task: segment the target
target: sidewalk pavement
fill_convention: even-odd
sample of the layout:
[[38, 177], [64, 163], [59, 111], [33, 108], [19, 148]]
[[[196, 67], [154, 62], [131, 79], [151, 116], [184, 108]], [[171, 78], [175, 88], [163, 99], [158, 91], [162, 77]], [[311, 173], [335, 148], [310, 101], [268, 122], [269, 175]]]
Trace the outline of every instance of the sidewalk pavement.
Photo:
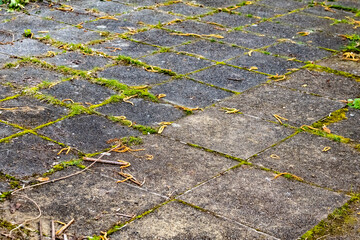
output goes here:
[[360, 111], [346, 101], [360, 97], [360, 72], [359, 55], [342, 49], [349, 44], [356, 48], [356, 39], [360, 34], [360, 2], [356, 0], [340, 0], [320, 2], [305, 0], [257, 0], [253, 1], [223, 0], [170, 1], [160, 0], [74, 0], [70, 1], [29, 3], [23, 11], [7, 12], [4, 7], [0, 13], [0, 186], [0, 239], [56, 239], [72, 239], [335, 239], [360, 239]]

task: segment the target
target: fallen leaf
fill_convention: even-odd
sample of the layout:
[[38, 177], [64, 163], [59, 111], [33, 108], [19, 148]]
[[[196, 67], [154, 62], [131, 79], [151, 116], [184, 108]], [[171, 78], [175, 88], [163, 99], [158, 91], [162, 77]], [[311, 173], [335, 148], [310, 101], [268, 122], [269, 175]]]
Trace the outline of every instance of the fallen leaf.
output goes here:
[[44, 182], [49, 180], [49, 177], [40, 177], [36, 179], [39, 180], [37, 181]]
[[159, 94], [155, 96], [158, 98], [158, 99], [166, 97], [166, 94]]
[[167, 126], [165, 125], [163, 125], [159, 128], [158, 133], [159, 134], [161, 134]]
[[324, 124], [322, 128], [323, 130], [324, 131], [329, 134], [331, 133], [331, 130], [325, 125]]
[[322, 151], [325, 152], [329, 151], [329, 150], [332, 148], [327, 146], [325, 147], [324, 147]]
[[225, 113], [228, 114], [238, 113], [240, 111], [238, 109], [234, 108], [229, 108], [223, 107], [222, 110], [225, 110]]
[[311, 33], [309, 32], [298, 32], [296, 33], [302, 36], [307, 36]]
[[274, 159], [280, 159], [280, 157], [279, 156], [275, 154], [271, 154], [270, 157]]
[[256, 70], [259, 69], [255, 66], [253, 66], [249, 68], [250, 72], [252, 70]]

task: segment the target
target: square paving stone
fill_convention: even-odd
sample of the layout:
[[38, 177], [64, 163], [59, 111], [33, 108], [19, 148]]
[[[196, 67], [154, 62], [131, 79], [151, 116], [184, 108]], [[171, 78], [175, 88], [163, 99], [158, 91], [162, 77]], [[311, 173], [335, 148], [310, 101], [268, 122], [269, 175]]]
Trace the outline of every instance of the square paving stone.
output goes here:
[[0, 70], [0, 78], [2, 83], [10, 83], [18, 87], [33, 87], [45, 81], [48, 82], [53, 82], [58, 81], [66, 77], [63, 74], [43, 68], [39, 67], [29, 64], [21, 64], [15, 68], [7, 68]]
[[20, 130], [8, 125], [4, 123], [0, 122], [0, 139], [3, 138], [7, 137], [16, 133], [20, 131]]
[[298, 36], [295, 40], [300, 41], [312, 46], [320, 47], [337, 50], [341, 50], [344, 46], [348, 44], [349, 40], [344, 38], [339, 35], [326, 32], [322, 32], [320, 29], [320, 31], [312, 32], [309, 35], [305, 36]]
[[342, 59], [342, 56], [338, 55], [319, 62], [316, 64], [323, 66], [328, 67], [333, 69], [350, 73], [355, 75], [360, 76], [360, 62], [348, 61]]
[[60, 83], [50, 88], [51, 89], [42, 90], [43, 93], [52, 95], [60, 100], [71, 99], [75, 102], [79, 102], [85, 105], [89, 103], [92, 104], [98, 104], [102, 102], [111, 96], [116, 94], [116, 92], [110, 89], [101, 86], [96, 84], [90, 83], [84, 80], [72, 80]]
[[60, 118], [68, 114], [69, 110], [64, 107], [60, 107], [44, 103], [37, 99], [26, 96], [22, 96], [17, 98], [1, 102], [0, 103], [1, 108], [5, 108], [2, 110], [0, 110], [0, 119], [12, 123], [14, 123], [26, 128], [33, 128]]
[[0, 85], [0, 100], [5, 98], [16, 94], [17, 92], [13, 89], [7, 86]]
[[165, 129], [163, 133], [165, 135], [186, 142], [199, 145], [206, 148], [242, 159], [246, 159], [270, 146], [293, 133], [293, 130], [249, 116], [241, 114], [225, 114], [225, 111], [217, 107], [207, 108], [204, 112], [195, 114], [180, 120]]
[[194, 43], [179, 46], [174, 49], [177, 51], [181, 51], [199, 55], [211, 60], [221, 61], [238, 56], [244, 53], [245, 52], [244, 50], [237, 47], [233, 47], [226, 44], [219, 43], [206, 41], [207, 40], [201, 40]]
[[254, 116], [273, 121], [276, 121], [274, 114], [278, 115], [289, 120], [282, 122], [299, 127], [303, 125], [309, 125], [327, 116], [332, 112], [341, 108], [345, 105], [339, 102], [330, 100], [326, 98], [316, 96], [304, 93], [279, 86], [266, 84], [250, 90], [238, 96], [236, 96], [221, 103], [221, 106], [232, 108], [236, 108], [243, 112]]
[[288, 69], [294, 68], [298, 68], [304, 65], [304, 64], [294, 61], [289, 61], [286, 59], [265, 54], [258, 52], [252, 52], [250, 57], [248, 54], [230, 60], [226, 63], [237, 66], [249, 68], [254, 67], [258, 68], [256, 71], [262, 72], [274, 75], [278, 74], [282, 75], [291, 70]]
[[267, 6], [256, 4], [248, 4], [250, 5], [245, 5], [241, 7], [234, 10], [234, 11], [239, 12], [245, 15], [250, 14], [254, 16], [260, 17], [263, 18], [270, 18], [275, 16], [278, 15], [287, 13], [287, 11], [285, 9], [273, 8]]
[[255, 22], [259, 20], [258, 19], [239, 14], [234, 13], [230, 14], [226, 12], [218, 12], [220, 13], [216, 13], [213, 15], [207, 16], [202, 18], [202, 21], [209, 22], [214, 22], [220, 24], [224, 26], [233, 28], [236, 27], [250, 24]]
[[196, 3], [204, 5], [208, 7], [227, 7], [239, 3], [239, 1], [235, 0], [215, 0], [217, 1], [211, 0], [196, 0]]
[[1, 158], [0, 159], [0, 171], [18, 178], [21, 178], [35, 174], [41, 174], [51, 169], [53, 165], [63, 161], [68, 161], [77, 157], [71, 153], [58, 155], [57, 154], [62, 148], [62, 146], [46, 140], [32, 134], [26, 134], [19, 137], [14, 138], [6, 142], [2, 142], [0, 145]]
[[151, 239], [151, 238], [167, 240], [168, 239], [178, 240], [183, 239], [264, 239], [277, 239], [243, 225], [234, 223], [204, 212], [200, 211], [185, 204], [174, 201], [165, 205], [146, 216], [125, 226], [119, 231], [111, 235], [112, 238], [117, 239]]
[[217, 26], [209, 24], [194, 21], [188, 20], [185, 21], [165, 26], [164, 27], [169, 29], [184, 33], [205, 34], [205, 35], [212, 34], [223, 35], [226, 33], [225, 29], [220, 28]]
[[110, 19], [99, 19], [99, 20], [88, 22], [83, 24], [84, 28], [89, 29], [101, 31], [106, 31], [118, 33], [123, 33], [129, 31], [129, 29], [136, 29], [140, 27], [141, 26], [137, 24], [129, 21], [118, 20]]
[[104, 12], [110, 15], [116, 14], [120, 14], [125, 13], [132, 10], [132, 7], [126, 5], [118, 2], [112, 1], [81, 1], [83, 2], [76, 3], [72, 3], [72, 5], [87, 9], [95, 9], [101, 12]]
[[311, 71], [303, 69], [305, 70], [300, 70], [288, 76], [285, 81], [281, 81], [276, 84], [278, 84], [292, 88], [295, 88], [300, 90], [317, 94], [339, 100], [342, 100], [351, 98], [355, 98], [360, 95], [360, 83], [351, 78], [346, 77], [325, 72]]
[[[100, 232], [109, 229], [115, 224], [127, 221], [129, 218], [120, 215], [139, 215], [166, 200], [160, 196], [142, 190], [129, 184], [124, 184], [116, 183], [117, 179], [106, 176], [100, 169], [97, 168], [64, 180], [38, 187], [26, 192], [27, 196], [37, 203], [42, 211], [42, 215], [40, 219], [42, 221], [43, 233], [50, 237], [51, 233], [51, 220], [56, 219], [62, 222], [68, 222], [74, 217], [74, 223], [66, 229], [66, 235], [72, 240], [74, 236], [84, 238], [92, 237], [94, 235], [100, 235]], [[0, 217], [8, 221], [20, 223], [38, 214], [37, 210], [30, 201], [20, 197], [14, 196], [11, 201], [14, 203], [20, 203], [21, 207], [13, 214], [9, 213], [10, 207], [10, 202], [8, 201], [2, 204], [3, 209], [0, 213]], [[38, 221], [31, 221], [31, 228], [38, 229]], [[64, 175], [63, 171], [55, 173], [51, 178], [55, 178]], [[65, 171], [69, 174], [75, 171]], [[60, 225], [55, 225], [58, 230]]]
[[319, 60], [323, 58], [331, 56], [333, 54], [332, 52], [321, 49], [306, 45], [307, 44], [301, 44], [284, 42], [277, 45], [269, 47], [267, 51], [284, 56], [292, 58], [297, 58], [298, 60], [305, 61], [314, 61]]
[[244, 166], [233, 170], [222, 176], [215, 178], [182, 196], [181, 199], [188, 202], [249, 226], [281, 239], [297, 239], [321, 220], [323, 219], [336, 208], [342, 206], [349, 198], [346, 196], [320, 188], [281, 177], [274, 180], [275, 174], [270, 172], [254, 169], [248, 166]]
[[48, 51], [59, 52], [59, 50], [51, 46], [37, 41], [33, 39], [22, 39], [24, 40], [17, 41], [12, 45], [0, 45], [0, 52], [20, 57], [28, 57], [42, 55], [47, 53]]
[[162, 6], [157, 9], [168, 12], [180, 14], [187, 16], [192, 16], [204, 14], [210, 11], [211, 10], [203, 7], [197, 7], [186, 4], [179, 2], [181, 3], [177, 3], [165, 6]]
[[275, 43], [275, 39], [269, 38], [269, 37], [254, 35], [256, 34], [247, 33], [240, 31], [232, 31], [224, 36], [224, 41], [230, 43], [231, 43], [248, 48], [254, 48], [252, 49], [260, 48], [266, 46], [268, 46], [274, 43]]
[[308, 13], [309, 13], [320, 16], [325, 16], [330, 17], [336, 19], [345, 19], [346, 16], [352, 16], [354, 15], [350, 12], [347, 12], [345, 11], [332, 8], [331, 11], [327, 11], [323, 6], [312, 6], [314, 7], [310, 7], [303, 10], [303, 12]]
[[166, 94], [165, 100], [175, 104], [192, 108], [200, 107], [200, 108], [208, 106], [223, 99], [232, 95], [231, 93], [215, 88], [209, 86], [204, 84], [198, 83], [194, 81], [185, 79], [181, 79], [179, 80], [175, 80], [171, 82], [156, 86], [151, 89], [151, 92], [155, 94]]
[[126, 120], [127, 119], [142, 125], [157, 125], [161, 122], [170, 122], [175, 120], [184, 116], [184, 113], [180, 110], [175, 108], [171, 105], [167, 104], [156, 103], [137, 98], [128, 100], [135, 104], [133, 105], [129, 103], [121, 102], [113, 103], [102, 106], [95, 110], [99, 112], [111, 116], [126, 116]]
[[[137, 151], [136, 154], [130, 153], [111, 154], [111, 156], [104, 157], [104, 159], [116, 160], [120, 158], [125, 160], [131, 164], [129, 168], [122, 170], [125, 172], [130, 172], [134, 177], [140, 181], [146, 180], [143, 187], [149, 191], [157, 193], [168, 197], [177, 195], [189, 189], [238, 164], [238, 162], [221, 156], [198, 149], [168, 138], [157, 135], [149, 135], [142, 137], [143, 144], [130, 147], [136, 149], [144, 149], [144, 151]], [[144, 155], [152, 155], [153, 159], [149, 160], [145, 159]], [[109, 171], [113, 171], [114, 167], [110, 165], [106, 165]]]
[[107, 68], [103, 71], [97, 73], [98, 77], [110, 79], [114, 79], [120, 82], [130, 86], [146, 85], [160, 83], [170, 79], [170, 76], [165, 74], [150, 72], [138, 67], [132, 66], [117, 65], [112, 67]]
[[143, 32], [138, 33], [134, 35], [132, 35], [132, 39], [139, 41], [148, 43], [160, 46], [172, 46], [182, 44], [182, 43], [190, 41], [194, 39], [194, 37], [189, 36], [185, 36], [175, 35], [168, 32], [164, 30], [158, 29], [151, 29], [151, 30]]
[[83, 29], [79, 29], [75, 27], [66, 27], [68, 28], [63, 28], [59, 30], [53, 31], [50, 35], [51, 38], [53, 38], [58, 41], [77, 44], [78, 43], [86, 43], [95, 40], [99, 40], [105, 38], [99, 34], [101, 33], [93, 32], [95, 31], [90, 31]]
[[359, 2], [356, 0], [345, 0], [341, 1], [337, 0], [338, 1], [332, 2], [328, 1], [330, 2], [327, 4], [334, 5], [339, 5], [343, 6], [356, 8], [360, 8], [360, 2]]
[[30, 29], [33, 34], [37, 37], [39, 36], [38, 30], [39, 31], [46, 31], [51, 32], [55, 30], [58, 30], [64, 27], [67, 27], [68, 25], [50, 20], [43, 19], [39, 17], [35, 16], [32, 16], [27, 15], [19, 17], [18, 17], [14, 19], [12, 17], [11, 21], [1, 22], [0, 23], [0, 29], [11, 32], [14, 34], [15, 41], [16, 40], [23, 38], [24, 30], [29, 29]]
[[49, 58], [43, 59], [47, 62], [54, 65], [59, 66], [66, 66], [74, 69], [81, 70], [91, 70], [96, 67], [102, 67], [111, 62], [111, 60], [107, 58], [101, 56], [95, 55], [87, 55], [77, 52], [66, 52], [68, 53], [60, 54], [52, 58]]
[[96, 17], [89, 14], [82, 13], [71, 11], [63, 11], [57, 10], [53, 8], [49, 8], [45, 5], [41, 5], [41, 7], [33, 10], [29, 11], [30, 14], [44, 18], [50, 19], [55, 21], [62, 22], [67, 24], [76, 25], [82, 22], [91, 21], [89, 20], [94, 20]]
[[146, 55], [158, 50], [158, 48], [148, 45], [122, 39], [115, 39], [117, 40], [112, 40], [104, 42], [99, 44], [91, 45], [90, 48], [96, 51], [99, 51], [107, 54], [111, 56], [116, 56], [120, 55], [129, 56], [133, 58], [138, 58], [142, 56]]
[[[289, 172], [304, 179], [305, 181], [315, 183], [323, 187], [348, 192], [359, 192], [360, 188], [360, 165], [359, 152], [352, 148], [344, 144], [314, 135], [306, 133], [300, 133], [280, 144], [264, 152], [250, 161], [258, 165], [262, 165], [280, 172]], [[322, 150], [326, 147], [332, 148], [325, 152]], [[269, 157], [273, 154], [277, 154], [277, 158]]]
[[334, 21], [330, 19], [323, 18], [312, 15], [305, 14], [299, 13], [293, 13], [278, 18], [275, 20], [279, 21], [284, 24], [287, 24], [298, 27], [303, 29], [303, 31], [308, 30], [306, 31], [313, 30], [318, 30], [316, 29], [326, 30], [326, 27], [330, 26]]
[[165, 24], [166, 23], [172, 21], [176, 19], [181, 19], [181, 17], [172, 15], [158, 11], [155, 10], [145, 9], [146, 10], [136, 11], [122, 15], [119, 19], [119, 20], [128, 21], [135, 23], [143, 22], [143, 23], [151, 25]]
[[260, 0], [258, 3], [268, 6], [285, 9], [289, 11], [289, 12], [294, 10], [298, 8], [302, 8], [307, 6], [308, 5], [308, 1], [296, 0], [275, 0], [277, 1], [269, 0]]
[[268, 80], [266, 75], [258, 74], [252, 72], [224, 65], [217, 65], [212, 67], [211, 67], [196, 73], [189, 75], [190, 77], [200, 81], [215, 85], [216, 86], [234, 91], [241, 92], [246, 90], [252, 87]]
[[182, 54], [179, 54], [171, 52], [164, 52], [166, 53], [161, 53], [145, 57], [140, 59], [151, 65], [171, 70], [178, 74], [184, 74], [212, 65], [212, 62], [202, 59]]
[[350, 138], [355, 141], [360, 142], [360, 127], [359, 123], [360, 115], [360, 111], [359, 109], [349, 108], [347, 113], [346, 114], [347, 119], [330, 125], [330, 126], [332, 133], [343, 136], [347, 138]]
[[111, 121], [103, 117], [95, 115], [77, 115], [77, 116], [60, 121], [36, 131], [59, 142], [61, 142], [87, 153], [97, 152], [110, 147], [110, 145], [106, 143], [109, 139], [120, 138], [130, 136], [137, 136], [141, 132]]
[[273, 36], [279, 38], [287, 38], [291, 39], [295, 36], [296, 36], [298, 32], [302, 31], [302, 29], [297, 27], [287, 25], [283, 25], [278, 22], [271, 22], [268, 21], [264, 22], [247, 27], [243, 30], [269, 35], [267, 36]]

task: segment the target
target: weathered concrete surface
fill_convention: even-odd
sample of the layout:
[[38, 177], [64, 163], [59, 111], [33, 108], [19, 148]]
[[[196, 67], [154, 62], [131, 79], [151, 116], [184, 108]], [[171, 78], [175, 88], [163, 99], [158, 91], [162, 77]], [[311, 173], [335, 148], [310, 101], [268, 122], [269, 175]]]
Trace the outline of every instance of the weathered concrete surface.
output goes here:
[[[41, 221], [43, 240], [50, 240], [50, 220], [69, 222], [73, 217], [75, 222], [55, 239], [75, 240], [92, 237], [100, 239], [359, 239], [359, 111], [341, 100], [360, 98], [358, 55], [344, 54], [344, 45], [351, 43], [347, 37], [360, 34], [358, 25], [360, 4], [357, 0], [326, 1], [320, 4], [309, 0], [261, 0], [251, 1], [229, 0], [116, 0], [110, 1], [88, 0], [31, 2], [22, 11], [6, 12], [6, 6], [0, 7], [0, 200], [0, 239], [39, 239]], [[112, 164], [98, 163], [92, 165], [83, 157], [101, 157]], [[106, 152], [121, 141], [123, 145], [115, 151]], [[85, 167], [90, 167], [79, 174], [71, 175]], [[129, 162], [120, 168], [118, 160]], [[15, 188], [29, 187], [15, 193]], [[56, 223], [56, 231], [62, 226]]]
[[348, 198], [339, 194], [320, 189], [282, 178], [274, 179], [275, 174], [269, 172], [257, 170], [247, 166], [243, 166], [227, 173], [222, 177], [216, 178], [212, 180], [207, 184], [202, 185], [184, 194], [181, 198], [183, 200], [231, 219], [258, 229], [281, 239], [295, 239], [300, 236], [305, 231], [327, 215], [326, 211], [330, 211], [339, 204], [345, 203]]

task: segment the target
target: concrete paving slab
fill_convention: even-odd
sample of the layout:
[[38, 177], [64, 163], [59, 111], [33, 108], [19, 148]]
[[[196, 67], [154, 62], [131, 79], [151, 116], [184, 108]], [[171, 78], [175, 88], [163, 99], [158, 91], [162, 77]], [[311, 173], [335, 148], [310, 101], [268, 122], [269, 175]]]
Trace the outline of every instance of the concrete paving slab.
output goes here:
[[130, 128], [111, 121], [103, 117], [92, 115], [79, 115], [60, 121], [36, 131], [41, 134], [80, 150], [86, 153], [90, 153], [97, 152], [110, 147], [107, 143], [108, 140], [116, 138], [120, 138], [130, 136], [135, 136], [140, 135], [139, 131]]
[[4, 99], [5, 98], [16, 94], [18, 92], [14, 91], [16, 90], [11, 88], [11, 87], [0, 85], [0, 99]]
[[14, 62], [17, 60], [15, 59], [10, 58], [10, 56], [5, 54], [0, 54], [0, 67], [2, 67], [5, 63], [10, 62]]
[[224, 41], [230, 43], [236, 44], [236, 45], [248, 48], [254, 48], [252, 49], [260, 48], [266, 46], [268, 46], [276, 42], [276, 40], [268, 37], [255, 35], [256, 34], [247, 33], [240, 31], [232, 31], [224, 36]]
[[360, 95], [360, 82], [355, 81], [354, 79], [345, 77], [346, 76], [337, 75], [325, 72], [311, 71], [304, 69], [302, 69], [288, 76], [286, 80], [278, 82], [277, 84], [288, 87], [297, 89], [308, 92], [317, 94], [338, 100], [342, 100], [351, 98], [355, 98]]
[[239, 3], [239, 2], [235, 0], [220, 0], [216, 1], [210, 0], [196, 0], [196, 3], [201, 4], [208, 7], [218, 8], [223, 7], [227, 7], [233, 5], [237, 5], [235, 4]]
[[206, 69], [189, 75], [189, 77], [193, 78], [200, 81], [233, 91], [240, 92], [244, 91], [259, 84], [267, 81], [268, 80], [266, 75], [258, 74], [245, 70], [224, 65], [217, 65]]
[[68, 28], [63, 28], [59, 30], [53, 31], [50, 35], [50, 37], [58, 41], [69, 43], [77, 44], [82, 43], [87, 43], [94, 40], [100, 40], [106, 38], [103, 36], [101, 36], [101, 34], [97, 32], [85, 30], [86, 29], [79, 29], [75, 27], [66, 27]]
[[148, 9], [143, 9], [145, 10], [131, 12], [123, 15], [119, 18], [119, 20], [128, 21], [135, 23], [137, 23], [141, 22], [146, 24], [151, 25], [165, 24], [172, 21], [176, 19], [181, 19], [182, 17], [172, 15], [162, 12], [154, 10]]
[[330, 3], [330, 5], [338, 5], [348, 7], [356, 8], [360, 8], [360, 3], [356, 0], [347, 0], [341, 1], [338, 0], [335, 2]]
[[317, 48], [309, 46], [305, 44], [300, 44], [294, 43], [284, 42], [277, 45], [272, 46], [267, 49], [267, 51], [284, 56], [291, 58], [296, 58], [301, 61], [314, 61], [322, 59], [326, 57], [329, 57], [334, 54], [332, 52]]
[[142, 125], [148, 125], [159, 126], [159, 122], [170, 122], [179, 119], [185, 115], [182, 111], [173, 107], [172, 105], [152, 102], [137, 98], [134, 98], [130, 100], [134, 105], [130, 104], [131, 103], [120, 102], [108, 104], [95, 109], [101, 113], [111, 116], [126, 116], [126, 120], [127, 119]]
[[103, 12], [110, 15], [119, 14], [125, 13], [132, 10], [132, 8], [131, 7], [121, 3], [113, 1], [80, 1], [82, 2], [77, 2], [71, 3], [71, 5], [81, 7], [79, 8], [86, 9], [95, 9], [101, 12]]
[[[270, 168], [280, 172], [289, 172], [304, 179], [305, 181], [314, 183], [325, 188], [329, 188], [346, 192], [359, 192], [360, 181], [359, 156], [358, 151], [342, 143], [334, 141], [314, 135], [306, 133], [301, 133], [262, 153], [253, 159], [250, 160], [252, 163]], [[324, 151], [324, 147], [330, 147], [330, 150]], [[276, 157], [270, 157], [275, 155]]]
[[343, 60], [340, 54], [336, 56], [323, 60], [317, 63], [319, 65], [331, 68], [337, 70], [347, 72], [355, 75], [360, 76], [360, 63], [352, 61]]
[[299, 1], [293, 0], [287, 1], [289, 0], [279, 0], [275, 1], [267, 0], [261, 0], [257, 3], [263, 4], [267, 6], [272, 6], [270, 7], [285, 9], [289, 11], [289, 12], [294, 10], [294, 9], [306, 7], [309, 1], [305, 0], [306, 1], [301, 0]]
[[184, 74], [189, 73], [202, 68], [212, 65], [213, 63], [207, 60], [202, 59], [191, 56], [169, 52], [164, 52], [166, 53], [161, 53], [145, 57], [144, 58], [139, 59], [151, 65], [156, 66], [167, 69], [169, 69], [178, 74]]
[[185, 204], [174, 201], [165, 205], [146, 216], [125, 226], [119, 231], [111, 235], [112, 238], [131, 239], [153, 239], [153, 238], [178, 240], [183, 239], [253, 239], [277, 239], [268, 235], [242, 225], [237, 224], [198, 210]]
[[31, 97], [25, 96], [20, 96], [20, 97], [1, 102], [0, 101], [0, 105], [3, 109], [0, 112], [0, 118], [1, 120], [16, 124], [26, 128], [33, 128], [41, 125], [46, 123], [54, 121], [68, 114], [69, 110], [64, 107], [56, 106], [44, 103], [37, 99]]
[[349, 138], [358, 142], [360, 142], [360, 127], [358, 123], [358, 119], [360, 118], [360, 111], [359, 109], [349, 108], [347, 113], [346, 114], [347, 119], [340, 122], [335, 123], [329, 126], [331, 126], [332, 133], [343, 136], [347, 138]]
[[[40, 18], [41, 17], [25, 15], [20, 17], [15, 18], [11, 18], [11, 20], [10, 21], [0, 22], [0, 29], [3, 30], [12, 32], [14, 35], [15, 40], [18, 40], [23, 38], [24, 30], [29, 29], [31, 30], [31, 34], [32, 32], [36, 38], [38, 36], [40, 35], [39, 31], [51, 32], [55, 30], [58, 30], [64, 27], [67, 27], [68, 25], [49, 20]], [[29, 48], [28, 47], [24, 47], [24, 50]]]
[[2, 83], [7, 83], [20, 88], [27, 87], [34, 87], [39, 84], [45, 81], [48, 82], [54, 82], [59, 81], [67, 76], [60, 73], [43, 68], [35, 66], [31, 64], [21, 64], [17, 66], [12, 68], [7, 68], [0, 70], [0, 78]]
[[285, 88], [278, 86], [266, 84], [256, 88], [254, 88], [238, 96], [236, 96], [221, 103], [221, 107], [236, 108], [245, 113], [271, 121], [277, 121], [273, 115], [275, 114], [287, 119], [289, 120], [282, 122], [299, 127], [303, 125], [309, 125], [327, 116], [332, 112], [341, 108], [345, 105], [339, 102], [330, 100], [326, 98], [316, 96]]
[[166, 0], [120, 0], [121, 2], [134, 5], [135, 6], [141, 7], [142, 6], [148, 6], [155, 5], [159, 3], [164, 3], [168, 1]]
[[209, 22], [213, 22], [231, 28], [233, 28], [250, 24], [259, 21], [259, 19], [255, 18], [254, 18], [250, 15], [248, 16], [240, 14], [233, 14], [235, 13], [230, 14], [226, 12], [220, 12], [202, 18], [202, 21]]
[[[187, 190], [232, 167], [238, 164], [238, 162], [221, 156], [198, 149], [168, 138], [154, 135], [149, 135], [142, 137], [143, 144], [130, 147], [133, 149], [145, 149], [142, 151], [117, 154], [112, 154], [105, 158], [111, 160], [124, 159], [132, 165], [123, 171], [131, 174], [141, 182], [145, 180], [143, 187], [148, 190], [169, 197], [173, 197]], [[107, 165], [108, 170], [113, 172], [114, 166]], [[149, 155], [154, 156], [150, 161], [145, 158]]]
[[293, 13], [277, 18], [276, 17], [276, 21], [279, 21], [284, 24], [287, 24], [298, 27], [303, 29], [303, 31], [313, 31], [319, 29], [326, 29], [326, 27], [330, 26], [334, 21], [330, 19], [320, 17], [308, 14], [305, 14], [301, 12], [299, 13]]
[[96, 67], [103, 67], [107, 64], [111, 63], [111, 60], [107, 58], [101, 56], [95, 55], [87, 55], [77, 52], [69, 52], [61, 54], [54, 56], [56, 57], [48, 58], [43, 59], [47, 62], [56, 66], [65, 66], [78, 70], [91, 70]]
[[0, 160], [1, 165], [0, 170], [2, 172], [18, 178], [23, 178], [38, 174], [44, 173], [51, 169], [54, 165], [64, 161], [68, 161], [77, 157], [74, 154], [70, 153], [66, 155], [56, 155], [62, 148], [62, 146], [46, 140], [32, 134], [26, 134], [12, 139], [7, 142], [2, 142], [0, 145], [0, 151], [2, 156]]
[[115, 79], [120, 82], [130, 86], [147, 85], [160, 83], [166, 81], [170, 79], [169, 75], [150, 72], [138, 67], [132, 66], [121, 65], [117, 65], [112, 67], [106, 68], [104, 71], [98, 72], [97, 76], [103, 78], [111, 79]]
[[176, 80], [171, 82], [160, 85], [154, 87], [149, 91], [155, 94], [166, 94], [165, 100], [178, 105], [185, 106], [191, 108], [196, 108], [198, 107], [202, 108], [208, 106], [221, 100], [232, 95], [231, 93], [218, 89], [190, 80], [184, 79]]
[[83, 22], [94, 20], [96, 17], [92, 15], [84, 13], [77, 12], [71, 11], [63, 11], [57, 10], [53, 8], [48, 8], [48, 5], [41, 4], [40, 7], [29, 11], [29, 13], [35, 16], [36, 16], [49, 19], [60, 22], [73, 25], [77, 25]]
[[165, 135], [186, 142], [199, 145], [209, 149], [242, 159], [246, 159], [292, 134], [293, 130], [246, 115], [240, 114], [226, 114], [225, 111], [217, 107], [213, 107], [201, 112], [180, 120], [165, 129], [163, 133]]
[[17, 129], [8, 125], [4, 123], [0, 122], [0, 139], [3, 138], [7, 137], [14, 134], [21, 131], [19, 130], [21, 129]]
[[244, 166], [233, 170], [224, 175], [214, 179], [190, 191], [181, 197], [181, 199], [188, 202], [249, 226], [282, 239], [296, 239], [312, 227], [320, 220], [327, 216], [331, 211], [345, 203], [349, 198], [345, 196], [319, 188], [281, 177], [276, 179], [274, 173], [254, 169], [248, 166]]
[[[117, 179], [112, 178], [104, 174], [99, 167], [59, 182], [48, 184], [38, 187], [26, 192], [27, 196], [37, 203], [42, 211], [41, 219], [44, 234], [51, 236], [51, 220], [55, 219], [62, 222], [68, 222], [74, 217], [74, 222], [66, 231], [67, 237], [90, 237], [94, 235], [100, 235], [100, 231], [105, 231], [117, 223], [125, 222], [130, 219], [121, 215], [129, 215], [140, 214], [150, 209], [165, 200], [160, 196], [152, 194], [126, 183], [122, 184], [116, 183]], [[16, 210], [16, 214], [11, 214], [9, 202], [2, 204], [2, 209], [0, 214], [1, 218], [13, 222], [21, 222], [25, 219], [32, 217], [38, 214], [36, 207], [28, 200], [16, 195], [11, 198], [11, 203], [18, 203], [22, 205]], [[65, 175], [58, 172], [50, 177], [54, 178]], [[38, 229], [38, 222], [33, 222], [31, 228]], [[74, 173], [76, 169], [69, 169], [66, 173]], [[60, 229], [61, 225], [56, 225], [56, 230]], [[101, 181], [94, 181], [94, 179], [101, 179]]]
[[116, 39], [97, 44], [91, 45], [90, 48], [96, 51], [99, 51], [107, 54], [111, 56], [116, 56], [120, 55], [129, 56], [134, 58], [138, 58], [142, 56], [147, 55], [153, 52], [158, 50], [158, 48], [148, 45], [135, 42], [122, 39]]
[[250, 55], [248, 54], [230, 60], [225, 63], [241, 67], [245, 67], [249, 69], [252, 67], [257, 67], [256, 71], [274, 75], [278, 74], [282, 75], [290, 71], [289, 69], [298, 68], [304, 65], [302, 63], [294, 61], [289, 61], [286, 59], [258, 52], [252, 52]]
[[275, 37], [280, 38], [286, 38], [291, 39], [297, 35], [297, 33], [302, 31], [302, 29], [297, 27], [286, 25], [280, 24], [280, 22], [278, 21], [268, 21], [253, 25], [252, 25], [243, 29], [246, 31], [248, 31], [262, 34], [266, 34], [266, 35]]
[[24, 40], [17, 41], [12, 45], [0, 45], [0, 52], [15, 56], [22, 57], [29, 57], [42, 55], [47, 53], [48, 51], [59, 52], [59, 50], [53, 47], [43, 43], [37, 41], [33, 39], [22, 39]]
[[309, 35], [305, 36], [300, 36], [295, 39], [298, 41], [300, 41], [312, 46], [326, 48], [340, 51], [341, 50], [342, 50], [344, 46], [348, 44], [349, 41], [339, 35], [325, 32], [322, 32], [322, 30], [318, 31], [312, 32]]
[[177, 23], [176, 23], [169, 25], [164, 26], [164, 28], [167, 28], [176, 31], [184, 33], [188, 33], [203, 34], [207, 35], [210, 34], [224, 35], [226, 33], [225, 29], [219, 27], [214, 25], [199, 22], [188, 20], [187, 20]]
[[164, 30], [160, 29], [151, 29], [151, 30], [143, 32], [138, 33], [134, 35], [132, 35], [132, 39], [139, 41], [156, 45], [161, 46], [166, 46], [168, 47], [178, 45], [189, 41], [194, 40], [194, 38], [190, 36], [184, 36], [174, 35]]
[[95, 21], [87, 22], [83, 24], [84, 28], [89, 29], [100, 31], [106, 31], [118, 33], [122, 33], [127, 32], [131, 29], [136, 29], [140, 27], [141, 27], [141, 25], [128, 21], [109, 19], [99, 19]]
[[254, 4], [245, 5], [240, 8], [234, 10], [234, 11], [239, 12], [245, 15], [250, 14], [254, 16], [260, 17], [263, 18], [269, 18], [273, 17], [277, 15], [284, 14], [288, 12], [286, 9], [274, 8], [264, 5], [253, 3]]
[[190, 5], [181, 2], [179, 3], [175, 3], [170, 5], [158, 7], [157, 9], [168, 12], [173, 13], [181, 14], [187, 16], [194, 16], [204, 14], [211, 11], [212, 10], [204, 7], [198, 7]]
[[327, 11], [323, 6], [312, 6], [314, 7], [310, 7], [303, 10], [303, 12], [308, 13], [314, 14], [314, 15], [331, 17], [337, 19], [345, 19], [345, 17], [354, 15], [352, 13], [341, 10], [335, 9], [331, 9], [331, 11]]
[[70, 99], [75, 102], [80, 103], [86, 106], [90, 104], [98, 104], [102, 102], [113, 95], [117, 94], [117, 92], [113, 90], [106, 88], [96, 84], [90, 83], [85, 80], [72, 80], [60, 83], [48, 89], [42, 90], [42, 93], [51, 95], [58, 99], [62, 101], [65, 99]]
[[205, 40], [201, 40], [196, 42], [184, 45], [179, 46], [175, 48], [176, 51], [180, 51], [189, 53], [193, 54], [197, 54], [211, 60], [221, 61], [241, 55], [246, 51], [242, 49], [237, 47], [230, 46], [226, 44], [214, 42], [209, 42]]

